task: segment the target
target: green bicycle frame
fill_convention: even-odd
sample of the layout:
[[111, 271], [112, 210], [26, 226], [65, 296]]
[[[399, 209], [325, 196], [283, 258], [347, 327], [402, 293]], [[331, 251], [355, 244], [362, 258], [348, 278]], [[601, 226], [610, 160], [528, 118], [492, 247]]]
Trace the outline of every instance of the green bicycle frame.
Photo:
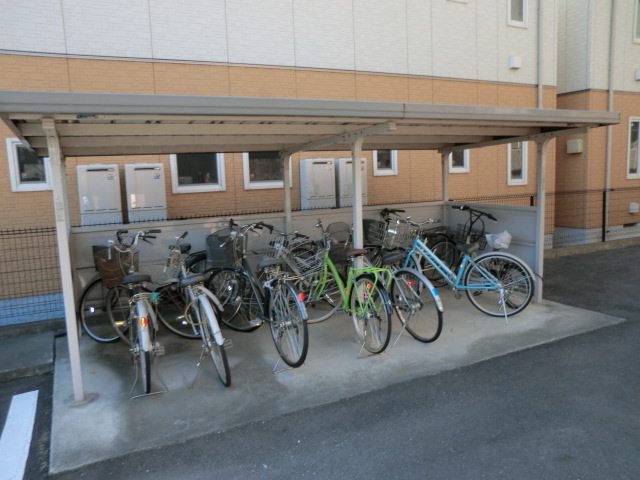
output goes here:
[[384, 275], [384, 278], [389, 279], [381, 285], [386, 289], [390, 285], [392, 274], [389, 269], [368, 266], [360, 267], [356, 267], [350, 266], [347, 273], [346, 286], [338, 272], [333, 261], [329, 258], [329, 252], [325, 251], [323, 257], [323, 266], [322, 273], [318, 282], [312, 290], [312, 294], [314, 298], [320, 298], [325, 290], [328, 279], [329, 271], [333, 276], [340, 292], [343, 307], [347, 313], [352, 314], [361, 315], [372, 298], [367, 298], [367, 303], [361, 306], [362, 312], [355, 312], [350, 309], [348, 301], [354, 284], [354, 279], [362, 275], [370, 274], [373, 279], [374, 288], [380, 282], [380, 275]]

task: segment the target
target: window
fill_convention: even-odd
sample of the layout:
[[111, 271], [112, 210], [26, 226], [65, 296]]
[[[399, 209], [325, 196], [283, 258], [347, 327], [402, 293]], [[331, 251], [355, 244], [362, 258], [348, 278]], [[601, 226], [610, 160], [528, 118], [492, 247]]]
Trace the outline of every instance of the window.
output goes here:
[[188, 153], [184, 154], [176, 154], [170, 155], [170, 161], [172, 188], [172, 193], [187, 193], [221, 191], [225, 191], [224, 155], [220, 153]]
[[271, 151], [265, 151], [261, 152], [255, 152], [243, 153], [243, 163], [244, 185], [244, 189], [260, 189], [283, 188], [283, 184], [282, 163], [279, 152]]
[[380, 176], [397, 175], [397, 150], [373, 150], [372, 154], [373, 164], [373, 176]]
[[631, 118], [630, 120], [628, 153], [627, 168], [627, 178], [640, 178], [640, 167], [639, 169], [640, 157], [639, 139], [640, 135], [640, 118]]
[[527, 185], [527, 160], [528, 146], [527, 142], [515, 142], [517, 143], [512, 143], [507, 146], [507, 157], [508, 179], [508, 185]]
[[455, 151], [450, 153], [448, 157], [449, 165], [449, 173], [469, 173], [469, 154], [468, 150], [463, 150], [461, 151]]
[[640, 43], [640, 0], [636, 0], [635, 10], [634, 25], [634, 42]]
[[12, 192], [52, 190], [50, 181], [51, 175], [49, 161], [48, 157], [38, 157], [30, 150], [23, 146], [19, 139], [15, 138], [7, 138], [6, 143]]
[[527, 27], [527, 0], [507, 0], [508, 4], [508, 25], [522, 27]]

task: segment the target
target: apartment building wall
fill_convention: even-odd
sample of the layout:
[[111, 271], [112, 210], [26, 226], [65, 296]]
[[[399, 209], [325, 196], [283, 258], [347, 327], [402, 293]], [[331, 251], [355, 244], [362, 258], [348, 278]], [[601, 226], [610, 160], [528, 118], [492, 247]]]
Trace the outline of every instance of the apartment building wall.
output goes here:
[[[0, 89], [18, 90], [336, 99], [533, 107], [537, 106], [537, 62], [538, 2], [528, 1], [527, 28], [509, 26], [507, 20], [507, 1], [471, 2], [446, 0], [408, 1], [335, 0], [315, 3], [287, 0], [271, 2], [223, 1], [148, 2], [143, 0], [0, 2], [3, 12], [0, 23]], [[283, 189], [244, 190], [241, 153], [229, 153], [225, 154], [226, 190], [222, 192], [178, 194], [172, 193], [168, 156], [67, 158], [67, 177], [72, 223], [79, 224], [76, 171], [78, 164], [107, 163], [164, 162], [169, 217], [281, 210], [283, 203]], [[441, 199], [441, 157], [437, 152], [398, 151], [398, 175], [374, 177], [370, 153], [365, 147], [369, 203], [416, 202]], [[494, 147], [471, 152], [469, 173], [449, 174], [450, 197], [535, 192], [535, 148], [529, 144], [529, 172], [527, 185], [507, 186], [506, 147]], [[11, 192], [6, 184], [0, 191], [4, 225], [50, 224], [51, 192]], [[555, 0], [542, 2], [544, 36], [542, 62], [544, 108], [555, 108], [556, 29]], [[314, 152], [294, 156], [292, 168], [292, 207], [300, 207], [299, 159], [309, 157], [349, 157], [349, 152]], [[8, 177], [6, 151], [0, 148], [0, 176]], [[509, 68], [509, 57], [520, 57], [521, 68]], [[547, 185], [553, 185], [554, 169], [550, 167]], [[0, 126], [0, 136], [11, 136], [4, 126]]]

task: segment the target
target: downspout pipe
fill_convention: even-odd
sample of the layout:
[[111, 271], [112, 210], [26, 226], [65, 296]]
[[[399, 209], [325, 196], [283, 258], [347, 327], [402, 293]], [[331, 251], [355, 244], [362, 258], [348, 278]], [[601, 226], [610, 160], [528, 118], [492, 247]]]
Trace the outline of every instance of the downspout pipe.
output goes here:
[[[605, 197], [604, 214], [602, 238], [603, 242], [607, 240], [609, 217], [609, 204], [610, 178], [612, 147], [612, 140], [613, 126], [607, 126], [606, 141], [605, 166]], [[614, 60], [615, 50], [614, 46], [615, 42], [615, 13], [617, 4], [617, 0], [611, 0], [610, 37], [608, 67], [608, 71], [607, 112], [613, 112], [613, 85], [614, 67], [615, 63]]]

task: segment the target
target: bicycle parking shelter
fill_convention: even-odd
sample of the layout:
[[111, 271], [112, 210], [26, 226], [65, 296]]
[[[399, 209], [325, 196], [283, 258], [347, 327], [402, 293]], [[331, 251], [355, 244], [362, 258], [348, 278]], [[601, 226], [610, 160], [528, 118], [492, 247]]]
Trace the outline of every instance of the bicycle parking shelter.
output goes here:
[[[77, 402], [84, 401], [69, 244], [70, 232], [65, 176], [65, 158], [71, 156], [104, 156], [223, 152], [278, 151], [283, 162], [284, 194], [284, 213], [287, 226], [291, 225], [290, 176], [288, 165], [293, 154], [306, 151], [350, 151], [353, 159], [354, 205], [353, 210], [354, 240], [357, 247], [362, 243], [362, 178], [356, 159], [360, 158], [362, 149], [435, 150], [441, 153], [443, 165], [442, 184], [444, 201], [448, 198], [446, 162], [449, 152], [524, 141], [536, 142], [537, 149], [537, 198], [545, 198], [545, 160], [547, 143], [556, 137], [586, 133], [588, 129], [619, 124], [621, 114], [612, 112], [506, 107], [422, 104], [417, 103], [271, 98], [221, 97], [209, 96], [0, 91], [0, 117], [14, 135], [39, 156], [48, 156], [50, 160], [55, 214], [74, 397]], [[543, 272], [545, 205], [541, 201], [536, 207], [536, 232], [534, 272], [541, 277]], [[536, 301], [542, 299], [542, 286], [538, 280], [536, 287]]]

